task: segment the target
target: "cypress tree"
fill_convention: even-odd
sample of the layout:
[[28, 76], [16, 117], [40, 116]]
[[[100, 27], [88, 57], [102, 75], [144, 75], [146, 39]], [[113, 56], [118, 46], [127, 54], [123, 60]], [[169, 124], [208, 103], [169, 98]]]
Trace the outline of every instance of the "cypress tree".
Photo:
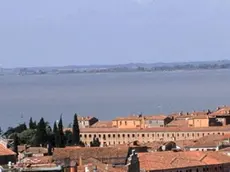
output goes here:
[[17, 134], [14, 134], [14, 139], [13, 137], [14, 142], [13, 146], [13, 150], [17, 155], [18, 157], [18, 151], [19, 139]]
[[36, 129], [36, 121], [33, 121], [32, 117], [31, 116], [29, 123], [29, 128], [32, 129]]
[[54, 123], [53, 130], [53, 140], [54, 138], [53, 142], [53, 146], [58, 147], [59, 147], [60, 143], [59, 142], [59, 136], [57, 126], [56, 120]]
[[72, 134], [73, 138], [72, 139], [73, 145], [79, 145], [80, 141], [80, 131], [78, 121], [77, 114], [75, 114], [74, 117], [72, 130], [73, 136]]
[[60, 140], [59, 143], [60, 143], [59, 147], [65, 147], [65, 138], [63, 128], [62, 117], [61, 115], [58, 126], [59, 140]]
[[42, 145], [43, 147], [47, 142], [47, 138], [46, 125], [43, 118], [42, 117], [37, 126], [36, 137], [36, 145], [38, 146]]

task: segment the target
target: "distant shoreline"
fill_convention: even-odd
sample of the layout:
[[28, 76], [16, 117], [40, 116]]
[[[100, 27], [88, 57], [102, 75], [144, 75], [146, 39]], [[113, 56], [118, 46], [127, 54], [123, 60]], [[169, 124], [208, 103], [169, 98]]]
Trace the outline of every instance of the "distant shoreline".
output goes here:
[[164, 63], [144, 64], [138, 63], [118, 65], [109, 65], [87, 66], [74, 66], [52, 67], [36, 67], [22, 68], [18, 68], [6, 69], [2, 68], [1, 71], [0, 75], [7, 75], [11, 74], [12, 75], [43, 75], [52, 74], [59, 75], [68, 74], [99, 73], [123, 73], [146, 72], [160, 72], [183, 71], [187, 71], [210, 70], [217, 70], [230, 69], [230, 63], [229, 59], [224, 61], [220, 61], [202, 62], [196, 62], [174, 63]]

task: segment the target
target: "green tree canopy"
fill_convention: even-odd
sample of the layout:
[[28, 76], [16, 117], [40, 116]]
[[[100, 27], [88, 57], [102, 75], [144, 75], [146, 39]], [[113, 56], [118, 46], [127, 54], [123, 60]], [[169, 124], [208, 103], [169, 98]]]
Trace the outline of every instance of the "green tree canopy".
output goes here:
[[36, 135], [36, 145], [38, 146], [42, 145], [43, 146], [47, 144], [47, 137], [46, 124], [43, 118], [41, 118], [37, 126]]
[[29, 123], [29, 128], [32, 129], [36, 129], [37, 125], [36, 126], [36, 121], [33, 121], [32, 117], [31, 116]]
[[79, 145], [80, 143], [80, 131], [78, 121], [78, 117], [76, 113], [74, 116], [72, 131], [73, 135], [72, 133], [72, 144], [75, 145]]

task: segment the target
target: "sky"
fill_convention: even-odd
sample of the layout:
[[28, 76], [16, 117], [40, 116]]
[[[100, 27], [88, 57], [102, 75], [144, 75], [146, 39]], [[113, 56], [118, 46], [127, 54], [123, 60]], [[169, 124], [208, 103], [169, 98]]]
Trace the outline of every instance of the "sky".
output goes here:
[[70, 0], [66, 1], [60, 0], [41, 0], [37, 1], [25, 0], [7, 0], [5, 1], [0, 1], [0, 64], [4, 67], [49, 66], [76, 65], [109, 64], [134, 63], [136, 62], [145, 63], [187, 61], [198, 61], [230, 59], [230, 0]]

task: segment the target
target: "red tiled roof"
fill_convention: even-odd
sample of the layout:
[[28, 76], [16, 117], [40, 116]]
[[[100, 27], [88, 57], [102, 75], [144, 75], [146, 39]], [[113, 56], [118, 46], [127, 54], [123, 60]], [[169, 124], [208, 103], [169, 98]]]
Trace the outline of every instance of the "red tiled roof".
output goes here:
[[67, 147], [65, 148], [55, 148], [53, 154], [53, 158], [55, 161], [62, 160], [68, 158], [72, 160], [79, 160], [80, 156], [83, 159], [94, 158], [101, 160], [99, 159], [108, 158], [106, 159], [117, 157], [123, 158], [127, 156], [128, 154], [129, 147], [80, 147], [82, 148], [76, 147]]
[[0, 156], [5, 156], [16, 155], [16, 153], [9, 149], [4, 146], [5, 145], [0, 144]]
[[98, 121], [98, 122], [92, 125], [91, 128], [112, 128], [112, 121]]
[[167, 126], [172, 127], [188, 127], [188, 120], [175, 120], [171, 121], [171, 122], [167, 124]]
[[86, 117], [82, 116], [78, 116], [78, 121], [88, 121], [94, 118], [96, 117], [88, 116], [84, 116]]
[[153, 153], [139, 153], [140, 168], [142, 169], [149, 170], [160, 170], [171, 169], [189, 167], [195, 167], [205, 165], [209, 165], [226, 163], [230, 163], [230, 157], [218, 152], [155, 152]]
[[48, 149], [43, 147], [29, 147], [29, 145], [26, 149], [25, 146], [26, 145], [22, 145], [18, 146], [18, 151], [22, 153], [23, 152], [25, 152], [30, 153], [28, 152], [35, 154], [43, 154], [48, 153]]
[[230, 135], [223, 135], [225, 136], [219, 135], [207, 135], [209, 136], [205, 136], [195, 141], [194, 144], [189, 146], [190, 147], [215, 147], [217, 146], [223, 141], [230, 138]]
[[144, 119], [153, 120], [163, 120], [167, 118], [169, 116], [163, 115], [152, 115], [146, 116], [145, 114]]
[[24, 158], [22, 161], [22, 163], [27, 164], [48, 164], [53, 163], [53, 161], [52, 156], [43, 156], [39, 157], [32, 157]]

